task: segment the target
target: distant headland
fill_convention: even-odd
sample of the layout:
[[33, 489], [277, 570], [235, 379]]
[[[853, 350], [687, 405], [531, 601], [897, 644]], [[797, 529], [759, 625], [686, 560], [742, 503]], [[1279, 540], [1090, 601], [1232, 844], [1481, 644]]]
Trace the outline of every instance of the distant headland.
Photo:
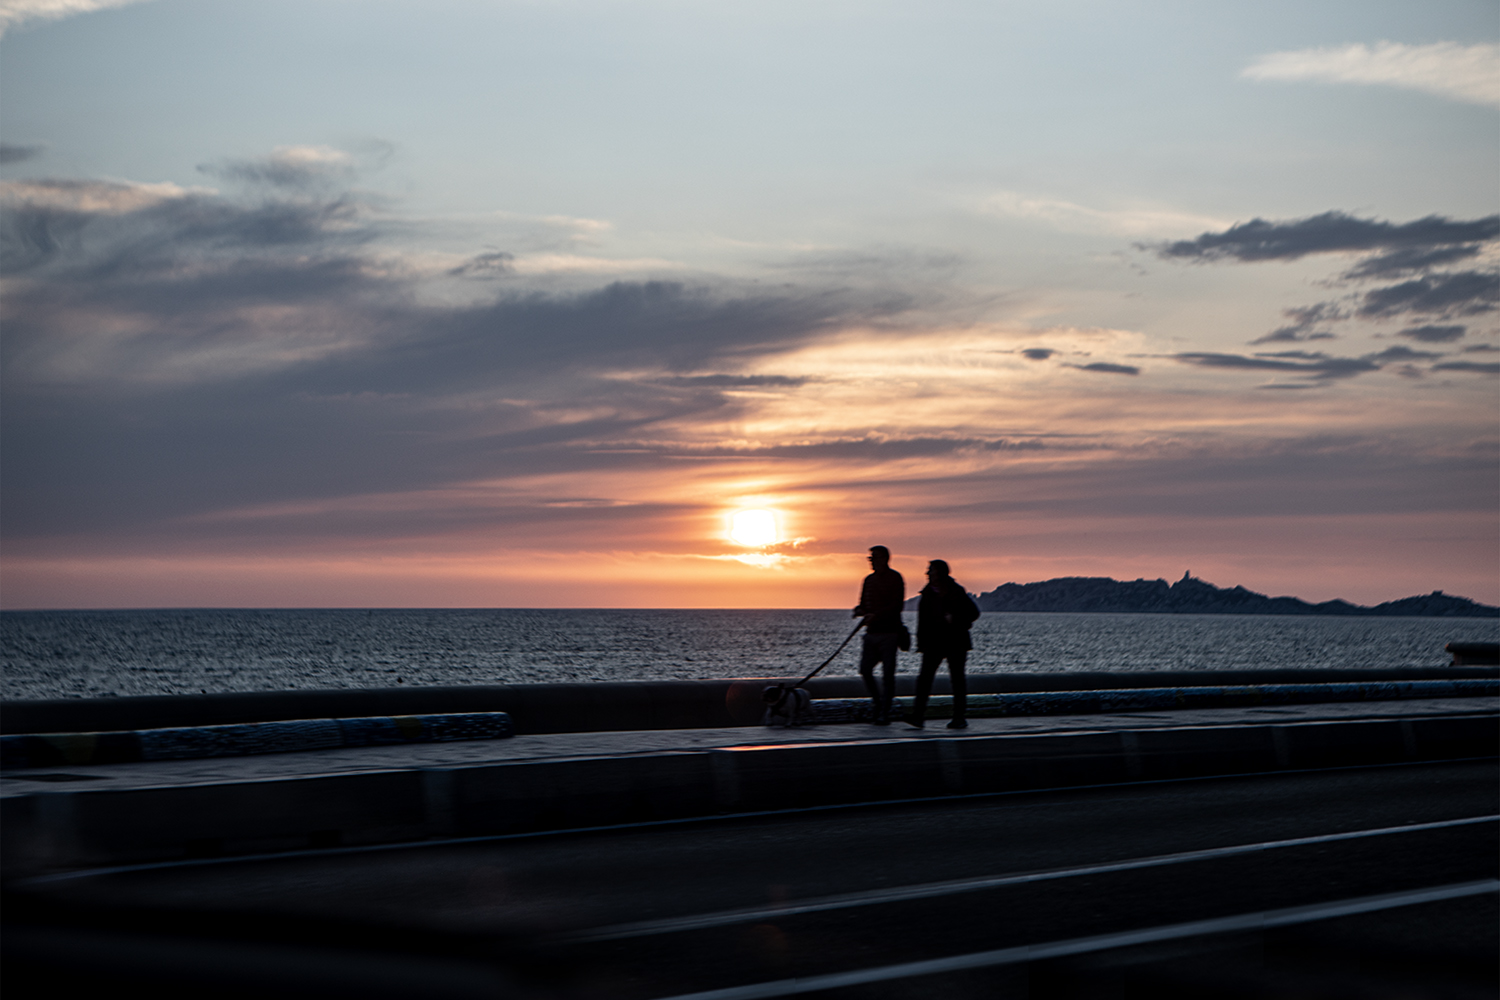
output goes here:
[[[1292, 597], [1270, 597], [1239, 586], [1223, 589], [1187, 574], [1171, 585], [1162, 579], [1119, 581], [1110, 578], [1066, 577], [1025, 584], [1008, 583], [974, 596], [980, 609], [987, 612], [1080, 612], [1125, 613], [1391, 616], [1472, 617], [1500, 617], [1500, 607], [1484, 605], [1467, 598], [1451, 596], [1438, 591], [1366, 607], [1338, 599], [1314, 604]], [[909, 609], [916, 608], [916, 597], [906, 602]]]

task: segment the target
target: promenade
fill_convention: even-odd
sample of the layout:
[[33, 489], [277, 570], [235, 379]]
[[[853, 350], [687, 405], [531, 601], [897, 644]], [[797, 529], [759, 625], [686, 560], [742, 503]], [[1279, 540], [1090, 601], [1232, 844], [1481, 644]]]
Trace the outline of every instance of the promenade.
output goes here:
[[0, 781], [11, 983], [22, 997], [59, 982], [80, 991], [133, 982], [160, 995], [398, 996], [745, 1000], [807, 993], [841, 997], [1223, 995], [1229, 980], [1261, 984], [1330, 980], [1356, 986], [1397, 975], [1463, 997], [1493, 981], [1500, 730], [1500, 700], [1466, 697], [972, 719], [968, 730], [845, 723], [781, 729], [747, 726], [518, 734], [512, 738], [11, 770]]

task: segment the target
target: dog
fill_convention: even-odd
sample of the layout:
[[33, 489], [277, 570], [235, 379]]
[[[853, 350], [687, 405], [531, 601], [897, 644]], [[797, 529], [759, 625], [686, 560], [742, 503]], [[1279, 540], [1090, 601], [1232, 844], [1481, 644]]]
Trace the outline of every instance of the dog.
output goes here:
[[792, 687], [782, 684], [774, 684], [764, 688], [762, 697], [766, 707], [763, 724], [774, 727], [797, 727], [812, 722], [811, 697], [808, 691], [799, 687]]

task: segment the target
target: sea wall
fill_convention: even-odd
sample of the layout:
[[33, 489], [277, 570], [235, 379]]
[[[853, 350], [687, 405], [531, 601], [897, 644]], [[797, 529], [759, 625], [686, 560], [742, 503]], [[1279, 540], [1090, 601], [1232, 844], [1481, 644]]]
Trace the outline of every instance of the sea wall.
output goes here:
[[[734, 680], [590, 682], [585, 683], [286, 691], [82, 699], [12, 700], [0, 703], [0, 734], [102, 732], [236, 724], [302, 719], [326, 719], [504, 712], [511, 716], [518, 734], [628, 730], [681, 729], [753, 725], [762, 721], [762, 688], [778, 679], [754, 678]], [[972, 675], [968, 690], [976, 694], [1335, 683], [1366, 683], [1500, 677], [1500, 668], [1451, 666], [1439, 668], [1234, 670], [1121, 672], [1087, 671]], [[806, 685], [815, 699], [860, 698], [866, 694], [860, 678], [816, 678]], [[916, 678], [910, 675], [898, 677], [897, 694], [912, 695]], [[951, 693], [944, 675], [935, 684], [934, 694]]]

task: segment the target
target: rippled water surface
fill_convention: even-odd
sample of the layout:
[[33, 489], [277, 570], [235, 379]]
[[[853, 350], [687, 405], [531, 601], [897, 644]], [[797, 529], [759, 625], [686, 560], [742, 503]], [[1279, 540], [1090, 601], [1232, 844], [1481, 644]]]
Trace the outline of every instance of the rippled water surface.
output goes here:
[[[665, 610], [170, 610], [166, 611], [0, 612], [4, 697], [25, 698], [324, 688], [799, 675], [829, 655], [854, 625], [845, 611]], [[1448, 641], [1496, 641], [1500, 622], [1490, 619], [991, 613], [975, 624], [971, 672], [1026, 671], [1438, 666], [1450, 661], [1442, 646]], [[858, 639], [825, 672], [854, 674]], [[903, 658], [903, 673], [915, 670], [914, 656]]]

